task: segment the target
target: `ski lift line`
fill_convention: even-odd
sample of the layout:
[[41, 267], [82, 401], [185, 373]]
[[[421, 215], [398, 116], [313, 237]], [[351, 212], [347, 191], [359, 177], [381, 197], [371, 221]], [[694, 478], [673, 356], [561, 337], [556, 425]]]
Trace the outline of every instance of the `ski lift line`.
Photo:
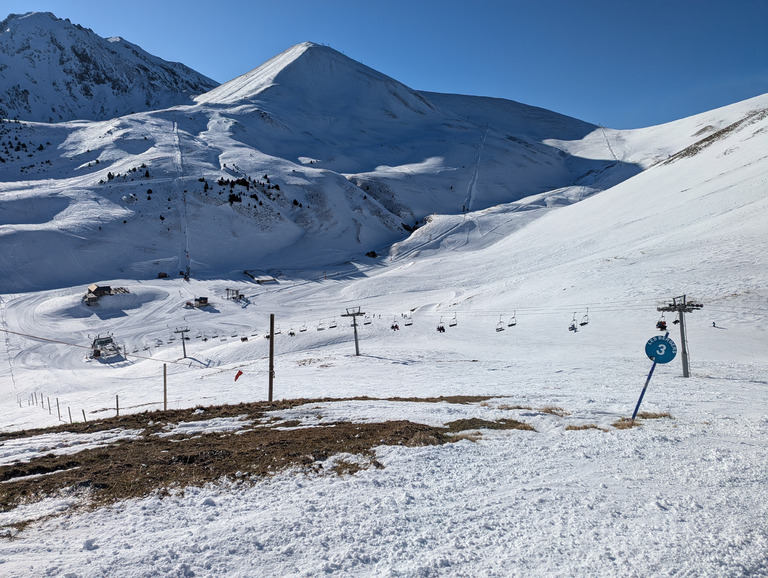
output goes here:
[[[54, 339], [17, 332], [8, 329], [0, 328], [0, 332], [11, 334], [27, 338], [33, 340], [69, 346], [72, 347], [91, 350], [91, 346], [76, 344]], [[134, 354], [130, 354], [130, 357], [147, 360], [179, 365], [188, 366], [188, 363], [180, 362], [171, 360], [167, 360], [144, 356]]]

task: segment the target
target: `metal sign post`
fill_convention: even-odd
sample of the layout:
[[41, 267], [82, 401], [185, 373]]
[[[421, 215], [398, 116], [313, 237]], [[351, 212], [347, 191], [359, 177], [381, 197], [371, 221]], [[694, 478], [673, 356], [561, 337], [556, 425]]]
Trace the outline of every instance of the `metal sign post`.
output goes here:
[[656, 336], [652, 338], [646, 343], [645, 350], [646, 354], [653, 362], [652, 366], [633, 413], [631, 423], [633, 424], [657, 363], [667, 363], [673, 360], [677, 352], [677, 345], [668, 337], [670, 332], [666, 332], [664, 336]]

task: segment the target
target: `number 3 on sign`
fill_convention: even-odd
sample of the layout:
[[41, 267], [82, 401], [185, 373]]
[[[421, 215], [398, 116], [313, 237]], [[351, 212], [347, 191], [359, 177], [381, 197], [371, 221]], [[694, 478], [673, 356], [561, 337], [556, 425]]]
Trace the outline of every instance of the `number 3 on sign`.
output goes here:
[[667, 336], [655, 336], [646, 343], [645, 350], [647, 356], [653, 361], [657, 363], [667, 363], [673, 360], [677, 352], [676, 343]]

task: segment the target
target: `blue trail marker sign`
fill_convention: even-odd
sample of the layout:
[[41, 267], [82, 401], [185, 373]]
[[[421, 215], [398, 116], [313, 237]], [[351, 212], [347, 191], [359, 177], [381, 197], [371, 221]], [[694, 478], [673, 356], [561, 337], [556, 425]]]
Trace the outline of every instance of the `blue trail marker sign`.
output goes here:
[[658, 335], [648, 340], [645, 346], [645, 351], [647, 356], [656, 363], [667, 363], [671, 361], [675, 358], [677, 351], [677, 347], [673, 340], [669, 338], [668, 333], [663, 336]]
[[657, 363], [667, 363], [673, 360], [677, 352], [677, 347], [673, 340], [669, 338], [669, 332], [666, 332], [664, 336], [656, 336], [648, 340], [645, 346], [646, 355], [653, 361], [653, 363], [639, 398], [632, 417], [633, 424], [643, 398]]

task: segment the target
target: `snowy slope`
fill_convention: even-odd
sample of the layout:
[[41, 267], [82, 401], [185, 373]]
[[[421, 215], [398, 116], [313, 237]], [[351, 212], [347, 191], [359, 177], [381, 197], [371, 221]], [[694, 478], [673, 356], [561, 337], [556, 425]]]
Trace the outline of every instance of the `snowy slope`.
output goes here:
[[[269, 313], [276, 315], [275, 398], [425, 398], [449, 395], [490, 396], [476, 403], [376, 400], [313, 402], [273, 414], [299, 427], [401, 419], [438, 426], [460, 419], [518, 419], [537, 431], [486, 430], [457, 443], [423, 447], [380, 445], [372, 457], [338, 456], [264, 479], [233, 472], [229, 480], [84, 511], [79, 493], [64, 493], [0, 513], [0, 572], [7, 576], [55, 575], [506, 576], [764, 575], [767, 569], [768, 357], [766, 270], [768, 234], [768, 95], [665, 125], [634, 131], [612, 131], [504, 100], [415, 93], [322, 47], [302, 44], [191, 105], [96, 122], [2, 124], [0, 143], [26, 143], [0, 166], [0, 273], [0, 430], [14, 431], [68, 422], [114, 415], [118, 395], [121, 415], [162, 408], [163, 363], [167, 366], [169, 408], [266, 400]], [[682, 294], [705, 305], [686, 317], [692, 377], [681, 379], [680, 359], [657, 367], [641, 409], [671, 416], [620, 431], [615, 420], [631, 415], [650, 367], [643, 345], [656, 331], [657, 307]], [[2, 462], [107, 445], [135, 430], [97, 434], [47, 434], [3, 441]], [[312, 80], [332, 104], [339, 86], [379, 95], [378, 107], [324, 117], [299, 88]], [[112, 332], [128, 357], [105, 362], [86, 358], [91, 339]], [[206, 420], [202, 409], [199, 424], [167, 424], [200, 435], [231, 436], [238, 423]], [[88, 308], [81, 299], [92, 280], [127, 289]], [[244, 268], [271, 268], [277, 283], [258, 285], [241, 273]], [[329, 472], [339, 459], [360, 460], [363, 470], [342, 476]], [[345, 311], [360, 306], [359, 358]], [[430, 214], [407, 236], [398, 228], [404, 216]], [[249, 189], [216, 185], [219, 178], [249, 178]], [[198, 295], [211, 298], [208, 309], [183, 307]], [[176, 330], [189, 327], [185, 359]], [[399, 106], [397, 118], [381, 117], [382, 105]], [[504, 199], [502, 183], [519, 178], [518, 187]], [[671, 338], [682, 346], [679, 330], [667, 313]], [[188, 282], [174, 275], [188, 263], [194, 273]], [[230, 190], [242, 192], [243, 201], [228, 203]], [[245, 296], [239, 301], [226, 300], [233, 287]], [[555, 168], [563, 181], [544, 182]], [[569, 332], [571, 320], [590, 322]], [[429, 136], [407, 132], [416, 124]], [[381, 258], [363, 256], [372, 247]]]
[[[286, 248], [294, 265], [339, 262], [381, 250], [406, 236], [427, 214], [477, 210], [549, 190], [577, 185], [580, 199], [640, 171], [637, 166], [610, 158], [607, 145], [601, 158], [582, 158], [545, 143], [546, 138], [581, 137], [591, 128], [584, 122], [503, 100], [484, 103], [484, 117], [473, 120], [465, 118], [464, 97], [445, 97], [438, 108], [417, 92], [326, 47], [306, 43], [290, 49], [259, 68], [198, 98], [197, 104], [94, 122], [76, 122], [55, 124], [5, 123], [2, 128], [0, 203], [6, 216], [0, 233], [11, 250], [0, 256], [0, 270], [17, 272], [4, 278], [3, 289], [13, 291], [91, 282], [95, 278], [126, 276], [143, 278], [189, 270], [195, 276], [215, 276], [240, 270], [286, 267]], [[61, 275], [49, 275], [48, 262], [63, 265]]]
[[[112, 280], [131, 291], [89, 308], [79, 303], [83, 287], [3, 296], [2, 319], [7, 330], [0, 377], [8, 385], [0, 404], [5, 429], [56, 424], [56, 412], [32, 403], [33, 395], [49, 397], [92, 419], [113, 413], [116, 393], [124, 413], [161, 407], [161, 362], [168, 363], [170, 406], [179, 407], [266, 399], [266, 315], [277, 316], [276, 397], [427, 397], [441, 395], [491, 395], [492, 400], [472, 404], [381, 401], [314, 402], [274, 416], [308, 426], [339, 421], [402, 419], [437, 425], [460, 419], [516, 418], [534, 426], [535, 432], [481, 430], [481, 439], [442, 446], [377, 448], [376, 459], [382, 466], [343, 476], [328, 473], [337, 458], [314, 464], [314, 472], [288, 472], [266, 479], [226, 482], [88, 511], [77, 511], [78, 495], [64, 495], [2, 513], [2, 524], [39, 519], [0, 545], [5, 575], [77, 572], [82, 575], [333, 575], [476, 576], [757, 575], [765, 574], [768, 435], [765, 258], [767, 222], [765, 157], [768, 120], [765, 114], [746, 115], [747, 121], [600, 194], [567, 205], [572, 190], [542, 195], [465, 215], [435, 217], [374, 268], [356, 264], [329, 270], [285, 271], [278, 284], [259, 286], [239, 280]], [[681, 379], [679, 360], [657, 368], [641, 409], [672, 415], [626, 431], [612, 427], [618, 417], [631, 415], [650, 366], [642, 347], [655, 332], [656, 306], [683, 292], [704, 303], [704, 310], [687, 315], [692, 377]], [[23, 337], [30, 334], [80, 345], [108, 328], [137, 355], [111, 365], [84, 361], [85, 349]], [[71, 451], [98, 438], [33, 438], [15, 443], [16, 452]], [[357, 304], [376, 319], [360, 328], [361, 357], [355, 357], [351, 331], [339, 315]], [[186, 310], [179, 306], [192, 295], [211, 295], [212, 310]], [[171, 331], [184, 324], [191, 328], [185, 361]], [[678, 132], [667, 125], [667, 137], [689, 142], [691, 119], [682, 120]], [[591, 320], [576, 333], [566, 330], [574, 312]], [[225, 434], [201, 412], [198, 431]], [[224, 288], [241, 288], [248, 301], [226, 301]], [[740, 109], [765, 108], [764, 97]], [[412, 311], [412, 326], [401, 315]], [[434, 331], [442, 319], [446, 333]], [[680, 344], [676, 325], [670, 336]]]
[[192, 97], [216, 86], [216, 82], [179, 63], [170, 63], [147, 53], [139, 47], [119, 37], [104, 39], [89, 30], [47, 13], [31, 12], [23, 15], [9, 15], [0, 25], [0, 117], [45, 122], [80, 119], [104, 120], [129, 113], [160, 108], [190, 102]]

